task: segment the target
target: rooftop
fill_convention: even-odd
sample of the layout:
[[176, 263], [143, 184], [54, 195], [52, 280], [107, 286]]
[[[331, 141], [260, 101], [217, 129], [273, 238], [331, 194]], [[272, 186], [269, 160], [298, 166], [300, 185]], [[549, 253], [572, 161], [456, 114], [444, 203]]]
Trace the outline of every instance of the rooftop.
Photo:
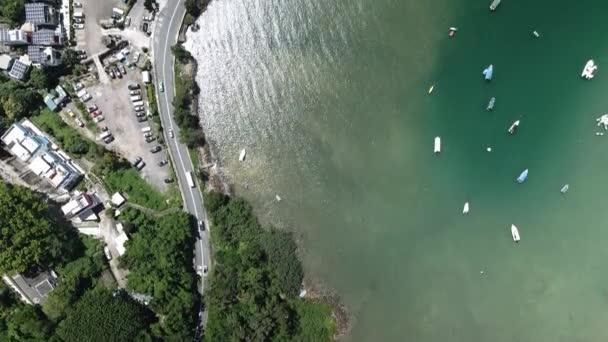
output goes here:
[[39, 25], [53, 25], [57, 23], [55, 10], [50, 6], [46, 4], [42, 3], [25, 3], [25, 10], [26, 22]]
[[43, 272], [31, 278], [18, 274], [14, 276], [3, 276], [3, 281], [20, 295], [22, 300], [30, 304], [41, 304], [51, 291], [55, 288], [57, 280], [53, 271], [49, 272]]

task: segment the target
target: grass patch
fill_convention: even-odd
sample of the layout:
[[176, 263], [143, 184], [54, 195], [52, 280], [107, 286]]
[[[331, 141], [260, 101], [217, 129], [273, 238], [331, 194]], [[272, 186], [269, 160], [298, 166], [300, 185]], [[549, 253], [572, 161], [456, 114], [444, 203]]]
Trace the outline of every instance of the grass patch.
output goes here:
[[335, 336], [337, 329], [336, 321], [332, 317], [332, 312], [331, 307], [327, 304], [319, 301], [311, 300], [293, 300], [292, 305], [296, 310], [298, 317], [299, 327], [298, 336], [300, 341], [326, 341], [330, 340], [332, 336]]
[[53, 136], [58, 144], [69, 153], [80, 158], [85, 156], [92, 160], [101, 154], [100, 153], [103, 149], [103, 147], [99, 147], [94, 142], [83, 137], [73, 128], [64, 122], [59, 115], [45, 108], [36, 116], [30, 119], [42, 130]]
[[105, 183], [110, 193], [119, 192], [128, 196], [128, 200], [134, 203], [151, 209], [162, 210], [169, 207], [164, 196], [144, 180], [140, 176], [139, 172], [134, 169], [119, 169], [108, 171], [103, 178]]

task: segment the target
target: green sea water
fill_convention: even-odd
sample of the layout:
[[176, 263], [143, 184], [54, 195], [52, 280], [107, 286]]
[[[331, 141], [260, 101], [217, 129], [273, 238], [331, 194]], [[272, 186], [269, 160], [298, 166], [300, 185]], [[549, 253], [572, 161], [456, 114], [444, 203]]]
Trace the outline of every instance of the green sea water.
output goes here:
[[[596, 118], [608, 111], [608, 24], [605, 1], [503, 1], [495, 13], [488, 12], [490, 1], [452, 0], [415, 1], [411, 0], [216, 0], [201, 17], [201, 31], [189, 35], [189, 43], [198, 59], [202, 118], [207, 136], [220, 160], [220, 169], [238, 193], [250, 199], [263, 220], [297, 233], [309, 281], [337, 292], [353, 318], [347, 341], [482, 342], [537, 341], [608, 341], [608, 226], [605, 212], [608, 201], [608, 136], [597, 136]], [[592, 57], [600, 67], [596, 78], [588, 82], [579, 78], [584, 64]], [[513, 244], [509, 229], [512, 223], [519, 226], [522, 242]], [[494, 80], [485, 82], [481, 73], [488, 64], [494, 64]], [[521, 119], [520, 129], [514, 137], [505, 133], [511, 122]], [[442, 154], [433, 155], [433, 137], [442, 136]], [[530, 171], [526, 184], [517, 184], [515, 178], [527, 167]], [[485, 111], [489, 98], [497, 97], [494, 112]], [[469, 200], [472, 212], [466, 216], [461, 213], [464, 202]], [[238, 159], [240, 149], [247, 148], [247, 160], [241, 164]], [[450, 25], [460, 28], [454, 39], [447, 36]], [[569, 182], [570, 192], [561, 196], [559, 189]], [[538, 40], [532, 36], [533, 29], [542, 35]], [[434, 93], [426, 94], [433, 83]]]

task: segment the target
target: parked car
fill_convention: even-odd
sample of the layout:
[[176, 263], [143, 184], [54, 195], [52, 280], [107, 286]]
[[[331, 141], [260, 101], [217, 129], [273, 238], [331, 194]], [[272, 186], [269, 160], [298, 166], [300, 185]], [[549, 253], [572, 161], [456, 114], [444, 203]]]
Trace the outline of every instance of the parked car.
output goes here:
[[114, 67], [113, 71], [115, 75], [119, 78], [122, 78], [123, 77], [121, 73], [118, 69], [119, 68]]
[[133, 57], [133, 63], [137, 63], [139, 61], [140, 57], [140, 52], [136, 52]]
[[137, 170], [139, 170], [143, 169], [143, 168], [146, 164], [146, 163], [142, 161], [136, 166]]
[[99, 109], [98, 108], [94, 103], [93, 105], [89, 106], [88, 109], [89, 113], [93, 112]]
[[80, 98], [82, 102], [86, 102], [92, 99], [92, 96], [88, 93], [84, 95]]
[[145, 139], [147, 143], [153, 142], [156, 138], [152, 136], [151, 136], [149, 137], [148, 137]]
[[74, 91], [79, 91], [84, 88], [84, 85], [82, 83], [78, 82], [76, 83], [74, 83], [73, 86]]
[[130, 99], [132, 102], [142, 101], [142, 97], [139, 95], [134, 95], [136, 96], [131, 96]]
[[165, 181], [163, 182], [168, 184], [173, 182], [174, 181], [173, 178], [166, 178], [163, 180]]
[[98, 116], [93, 119], [95, 123], [98, 123], [104, 120], [104, 119], [103, 115], [99, 115], [101, 116]]
[[143, 112], [137, 112], [135, 113], [136, 117], [144, 117], [146, 114]]
[[123, 75], [126, 75], [127, 72], [124, 66], [125, 65], [120, 64], [118, 67], [120, 71]]
[[159, 90], [160, 92], [164, 92], [164, 83], [163, 81], [159, 81]]
[[84, 125], [80, 119], [76, 118], [75, 121], [76, 125], [80, 127], [84, 127]]
[[84, 19], [82, 18], [73, 18], [74, 22], [79, 24], [83, 24], [84, 23]]
[[147, 120], [148, 119], [144, 116], [142, 117], [138, 117], [137, 120], [139, 122], [146, 122]]
[[171, 130], [168, 131], [169, 133], [170, 138], [174, 138], [174, 134], [173, 130], [169, 129]]
[[138, 163], [142, 161], [142, 158], [138, 156], [132, 163], [132, 166], [135, 166], [133, 167], [137, 166]]
[[68, 109], [70, 108], [66, 109], [67, 114], [71, 117], [74, 118], [72, 117], [76, 117], [75, 116], [74, 112], [70, 109]]
[[142, 31], [145, 32], [149, 31], [148, 30], [148, 23], [143, 23], [142, 27]]
[[84, 24], [80, 23], [75, 23], [74, 25], [73, 23], [73, 28], [76, 29], [84, 29]]
[[144, 110], [144, 106], [136, 106], [135, 105], [134, 110], [138, 112], [143, 112]]
[[101, 128], [101, 131], [104, 132], [108, 131], [108, 127], [106, 126], [105, 126]]
[[109, 248], [106, 244], [104, 247], [104, 253], [108, 261], [111, 260], [112, 260], [112, 256], [110, 252]]
[[129, 90], [136, 90], [140, 88], [140, 85], [136, 83], [131, 83], [133, 84], [129, 84], [128, 87]]
[[132, 96], [136, 95], [140, 95], [141, 93], [141, 91], [139, 90], [130, 90], [129, 93]]
[[152, 136], [152, 132], [148, 132], [144, 133], [144, 138], [147, 138]]
[[125, 26], [129, 26], [131, 22], [131, 17], [129, 16], [128, 15], [125, 19]]
[[151, 154], [152, 153], [156, 153], [160, 151], [161, 151], [162, 147], [159, 145], [156, 146], [150, 149]]
[[98, 111], [95, 111], [91, 113], [91, 116], [94, 118], [99, 116], [102, 114]]
[[159, 166], [163, 166], [168, 164], [168, 160], [161, 160], [158, 164]]
[[110, 77], [114, 79], [115, 77], [116, 79], [116, 76], [112, 70], [108, 70], [108, 73]]
[[145, 21], [152, 21], [153, 19], [153, 17], [151, 16], [144, 16], [143, 19]]
[[111, 143], [114, 139], [114, 137], [112, 136], [110, 136], [103, 139], [103, 141], [107, 144]]

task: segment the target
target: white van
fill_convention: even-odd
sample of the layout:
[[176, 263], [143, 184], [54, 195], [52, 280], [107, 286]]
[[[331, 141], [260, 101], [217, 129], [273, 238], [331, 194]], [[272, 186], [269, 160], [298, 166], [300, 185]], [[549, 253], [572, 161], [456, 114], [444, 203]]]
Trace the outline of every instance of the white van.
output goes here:
[[142, 133], [144, 133], [151, 132], [151, 128], [148, 126], [149, 127], [145, 127], [141, 129]]
[[106, 132], [101, 133], [99, 137], [100, 137], [101, 141], [102, 140], [112, 135], [111, 134], [109, 131], [104, 131]]
[[82, 97], [86, 95], [87, 93], [88, 92], [84, 89], [79, 90], [76, 94], [77, 96], [78, 97]]
[[73, 16], [75, 18], [84, 18], [84, 13], [81, 11], [74, 11]]
[[133, 95], [135, 96], [131, 96], [130, 98], [132, 102], [135, 102], [143, 100], [141, 99], [143, 98], [139, 95]]
[[140, 100], [140, 101], [133, 102], [133, 107], [143, 106], [144, 104], [144, 102]]

